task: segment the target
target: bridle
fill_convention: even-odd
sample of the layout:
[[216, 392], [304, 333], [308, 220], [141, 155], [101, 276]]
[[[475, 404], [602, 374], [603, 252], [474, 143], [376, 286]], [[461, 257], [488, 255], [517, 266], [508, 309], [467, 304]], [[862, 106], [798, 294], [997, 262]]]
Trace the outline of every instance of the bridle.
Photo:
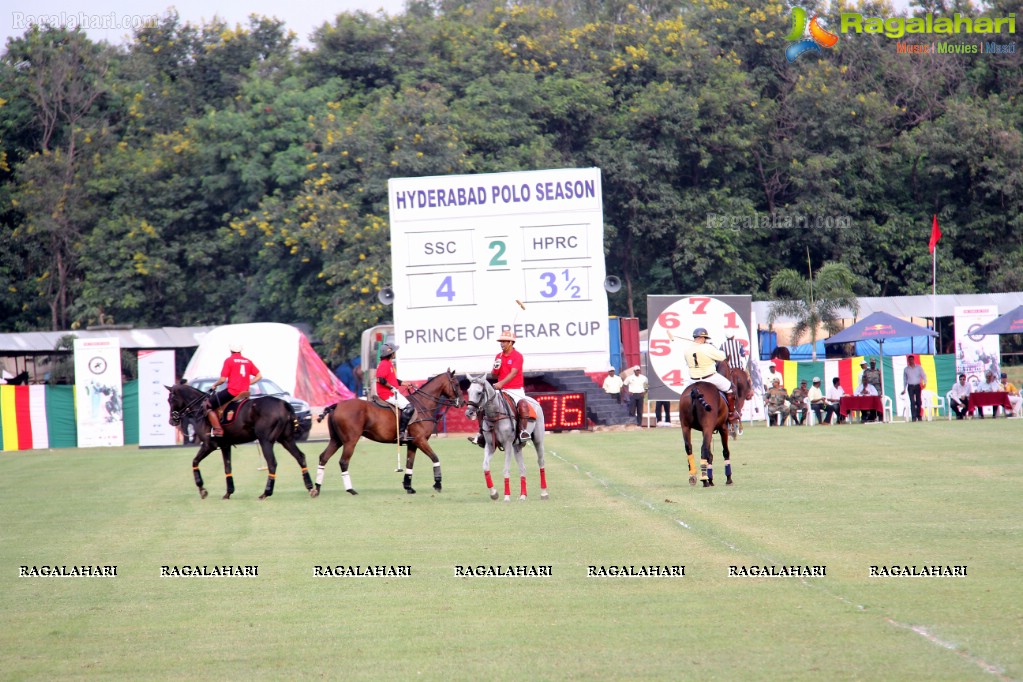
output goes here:
[[[170, 416], [171, 424], [175, 426], [179, 425], [183, 417], [188, 416], [198, 417], [202, 415], [196, 414], [196, 407], [205, 401], [208, 396], [200, 391], [200, 395], [187, 404], [180, 410], [172, 410]], [[176, 393], [172, 390], [171, 394], [178, 398]]]
[[417, 404], [417, 409], [424, 399], [417, 394], [425, 394], [425, 398], [435, 401], [434, 416], [435, 420], [441, 417], [451, 407], [457, 408], [461, 407], [462, 401], [460, 388], [451, 373], [447, 371], [446, 376], [448, 383], [448, 387], [454, 395], [454, 398], [449, 398], [443, 394], [433, 395], [425, 391], [420, 387], [413, 388], [408, 396], [411, 401]]
[[[495, 408], [494, 412], [499, 413], [495, 416], [487, 414], [485, 406], [490, 403], [499, 395], [497, 390], [484, 381], [475, 381], [471, 383], [480, 386], [480, 399], [475, 402], [467, 399], [466, 404], [476, 413], [482, 412], [485, 418], [492, 421], [499, 421], [503, 419], [514, 419], [513, 415], [509, 414], [505, 412], [507, 405]], [[498, 401], [498, 403], [504, 403], [504, 401]]]

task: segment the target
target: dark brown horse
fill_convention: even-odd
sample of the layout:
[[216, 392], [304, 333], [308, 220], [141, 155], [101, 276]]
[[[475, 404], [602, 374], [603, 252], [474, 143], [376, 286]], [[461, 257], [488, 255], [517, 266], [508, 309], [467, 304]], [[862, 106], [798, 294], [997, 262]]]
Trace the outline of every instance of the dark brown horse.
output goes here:
[[[735, 395], [735, 409], [741, 416], [746, 400], [752, 400], [753, 396], [752, 382], [749, 375], [745, 369], [733, 368], [725, 361], [719, 364], [718, 371], [731, 381]], [[741, 421], [729, 425], [730, 436], [737, 439], [742, 433], [742, 425]]]
[[[371, 400], [349, 399], [328, 408], [330, 415], [328, 426], [330, 441], [320, 456], [315, 488], [311, 495], [317, 496], [322, 485], [326, 463], [343, 444], [340, 466], [345, 490], [351, 494], [358, 494], [352, 487], [348, 466], [356, 445], [362, 436], [381, 443], [396, 443], [399, 435], [395, 408], [389, 405], [380, 406]], [[408, 397], [416, 412], [407, 428], [409, 436], [403, 485], [408, 495], [416, 492], [411, 485], [414, 462], [417, 450], [421, 450], [433, 461], [434, 490], [442, 491], [440, 461], [427, 441], [435, 429], [437, 419], [449, 407], [460, 407], [462, 403], [462, 390], [453, 370], [449, 370], [430, 379], [420, 387], [412, 390]]]
[[268, 468], [268, 477], [264, 492], [258, 499], [265, 499], [273, 494], [277, 465], [273, 450], [274, 442], [280, 443], [300, 464], [306, 489], [312, 491], [312, 483], [307, 467], [305, 456], [295, 443], [299, 423], [292, 407], [288, 402], [272, 396], [262, 396], [244, 401], [231, 421], [223, 423], [224, 435], [216, 438], [210, 437], [210, 429], [205, 417], [207, 394], [188, 385], [165, 386], [169, 392], [168, 401], [171, 410], [170, 425], [177, 427], [185, 419], [193, 419], [200, 446], [192, 464], [194, 478], [201, 498], [205, 499], [207, 494], [199, 468], [200, 462], [219, 447], [222, 451], [226, 481], [226, 492], [223, 499], [229, 499], [235, 490], [231, 464], [231, 447], [235, 445], [258, 441]]
[[696, 485], [696, 470], [691, 440], [691, 432], [694, 427], [701, 431], [703, 435], [700, 465], [700, 479], [705, 487], [713, 486], [713, 460], [712, 445], [714, 432], [720, 433], [725, 464], [726, 484], [732, 485], [730, 454], [728, 444], [728, 408], [726, 399], [714, 385], [703, 381], [698, 381], [685, 388], [680, 399], [678, 411], [683, 432], [683, 438], [689, 466], [689, 485]]

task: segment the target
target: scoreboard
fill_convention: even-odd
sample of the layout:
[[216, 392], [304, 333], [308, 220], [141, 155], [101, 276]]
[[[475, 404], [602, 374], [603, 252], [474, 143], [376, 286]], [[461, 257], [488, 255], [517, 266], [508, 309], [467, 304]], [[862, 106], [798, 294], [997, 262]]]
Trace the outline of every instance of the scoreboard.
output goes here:
[[609, 357], [608, 310], [604, 283], [605, 273], [600, 169], [588, 168], [489, 174], [391, 179], [389, 187], [394, 319], [401, 376], [419, 379], [451, 369], [461, 372], [488, 372], [499, 349], [496, 339], [504, 327], [512, 328], [517, 336], [516, 348], [525, 356], [527, 372], [561, 369], [606, 370]]
[[649, 325], [648, 340], [648, 362], [649, 400], [675, 400], [692, 381], [684, 355], [691, 346], [692, 332], [699, 327], [707, 329], [713, 345], [718, 348], [729, 335], [733, 336], [746, 348], [748, 358], [752, 352], [752, 299], [747, 295], [712, 296], [708, 295], [672, 296], [648, 296], [647, 303]]
[[529, 393], [528, 395], [539, 403], [543, 411], [545, 431], [552, 432], [587, 428], [585, 392], [559, 392], [557, 393]]

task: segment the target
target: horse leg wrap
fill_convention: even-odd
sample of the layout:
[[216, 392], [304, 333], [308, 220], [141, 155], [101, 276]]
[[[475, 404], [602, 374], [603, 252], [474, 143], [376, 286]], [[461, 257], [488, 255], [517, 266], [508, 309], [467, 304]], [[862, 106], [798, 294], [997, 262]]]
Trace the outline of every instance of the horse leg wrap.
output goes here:
[[725, 464], [725, 468], [726, 480], [730, 481], [732, 473], [731, 470], [731, 465], [730, 460], [726, 460]]
[[201, 475], [200, 471], [198, 467], [193, 467], [193, 473], [195, 482], [198, 488], [203, 488], [203, 479]]
[[701, 458], [700, 467], [700, 477], [702, 481], [708, 480], [708, 463], [705, 458]]
[[546, 489], [547, 485], [545, 472], [545, 468], [541, 467], [539, 470], [540, 477], [540, 481], [541, 489]]
[[346, 471], [342, 472], [342, 477], [344, 488], [347, 491], [352, 489], [351, 478], [350, 473]]
[[489, 470], [484, 472], [485, 478], [485, 482], [488, 489], [494, 489], [491, 472]]
[[435, 483], [434, 487], [437, 491], [441, 489], [442, 474], [441, 473], [441, 466], [440, 461], [433, 463], [433, 470]]
[[325, 472], [325, 466], [321, 464], [318, 467], [316, 479], [316, 485], [318, 489], [323, 483]]
[[313, 484], [307, 467], [303, 467], [302, 470], [303, 481], [307, 490], [312, 490]]
[[274, 490], [275, 482], [276, 477], [275, 474], [269, 474], [268, 477], [264, 493], [264, 497], [268, 497], [272, 495]]
[[525, 476], [520, 476], [520, 500], [526, 499], [527, 493], [527, 484]]
[[233, 475], [229, 473], [230, 474], [226, 474], [227, 494], [229, 495], [234, 494], [235, 488], [233, 479]]
[[507, 476], [504, 480], [504, 497], [505, 501], [510, 500], [510, 480]]

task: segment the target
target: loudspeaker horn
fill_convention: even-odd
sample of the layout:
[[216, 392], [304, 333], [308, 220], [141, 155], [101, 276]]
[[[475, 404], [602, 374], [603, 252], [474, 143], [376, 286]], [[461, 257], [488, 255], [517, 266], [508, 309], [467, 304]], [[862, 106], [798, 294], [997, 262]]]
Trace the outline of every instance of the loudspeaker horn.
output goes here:
[[604, 288], [607, 293], [616, 293], [621, 289], [622, 285], [621, 279], [618, 276], [610, 275], [604, 279]]
[[380, 302], [385, 305], [389, 305], [393, 304], [395, 297], [393, 289], [389, 286], [384, 286], [378, 293], [377, 297]]

